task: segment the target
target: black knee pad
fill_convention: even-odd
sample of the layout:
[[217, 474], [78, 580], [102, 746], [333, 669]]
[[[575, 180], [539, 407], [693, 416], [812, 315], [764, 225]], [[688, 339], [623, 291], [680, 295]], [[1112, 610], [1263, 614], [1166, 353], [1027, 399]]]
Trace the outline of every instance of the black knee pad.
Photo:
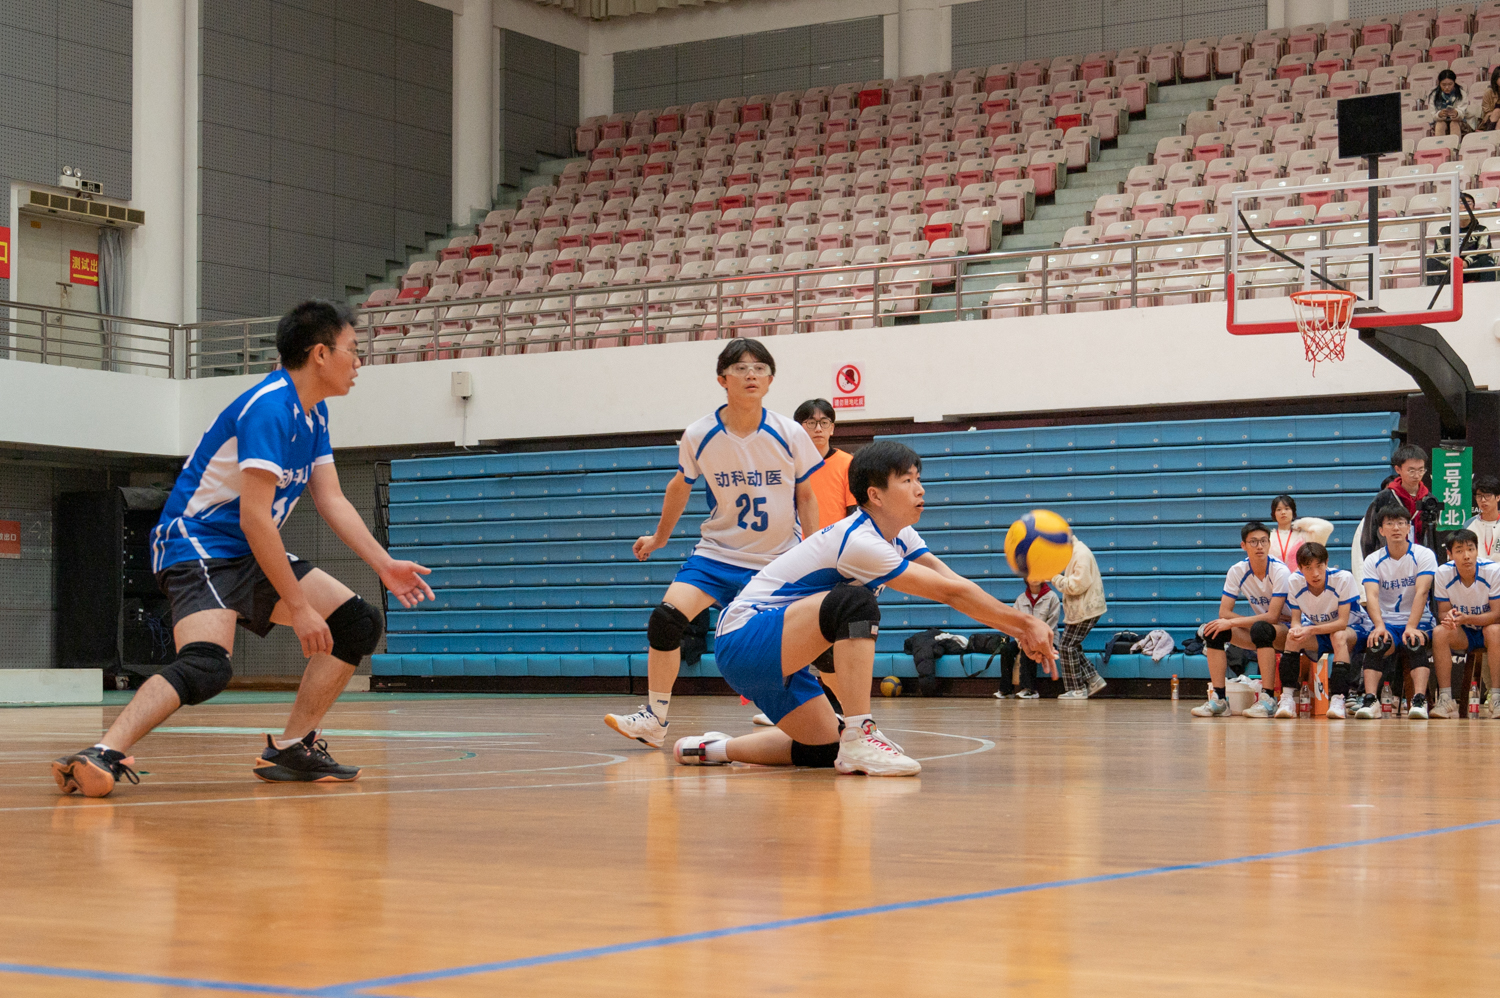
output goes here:
[[662, 602], [653, 610], [648, 622], [647, 634], [649, 647], [659, 651], [674, 651], [680, 648], [682, 636], [690, 622], [684, 614], [670, 603]]
[[232, 677], [232, 670], [228, 651], [216, 644], [209, 642], [193, 642], [180, 649], [175, 660], [157, 674], [173, 687], [183, 705], [201, 704], [224, 690]]
[[832, 649], [831, 647], [822, 652], [811, 664], [820, 672], [832, 675], [836, 672]]
[[1405, 660], [1409, 668], [1415, 669], [1420, 668], [1430, 668], [1432, 664], [1432, 657], [1430, 644], [1425, 644], [1417, 648], [1410, 648], [1401, 643], [1399, 652], [1405, 656]]
[[1250, 627], [1249, 634], [1254, 647], [1258, 649], [1274, 647], [1276, 636], [1276, 629], [1274, 625], [1264, 621], [1257, 621]]
[[382, 617], [378, 610], [356, 595], [339, 607], [326, 619], [333, 641], [332, 655], [351, 666], [358, 666], [364, 657], [374, 652], [384, 631]]
[[1279, 672], [1282, 688], [1296, 690], [1300, 682], [1300, 673], [1301, 651], [1287, 651], [1280, 656]]
[[835, 714], [841, 717], [844, 713], [841, 703], [833, 690], [820, 676], [818, 679], [819, 683]]
[[1231, 629], [1224, 629], [1213, 635], [1204, 638], [1204, 643], [1206, 647], [1214, 650], [1221, 651], [1225, 650], [1231, 638]]
[[824, 638], [831, 642], [852, 638], [873, 640], [878, 634], [881, 615], [875, 594], [864, 586], [852, 585], [838, 585], [826, 595], [820, 609], [819, 626]]
[[793, 765], [808, 768], [832, 768], [839, 752], [840, 742], [836, 741], [832, 743], [820, 745], [808, 745], [794, 740], [791, 747], [791, 759]]
[[1342, 693], [1351, 686], [1354, 672], [1351, 664], [1334, 660], [1330, 667], [1328, 682], [1328, 691], [1330, 695]]

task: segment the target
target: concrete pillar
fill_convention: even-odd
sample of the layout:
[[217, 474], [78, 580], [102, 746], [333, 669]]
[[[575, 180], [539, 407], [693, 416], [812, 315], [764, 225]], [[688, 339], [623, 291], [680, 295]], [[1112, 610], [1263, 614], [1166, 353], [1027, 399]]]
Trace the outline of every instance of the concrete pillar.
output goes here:
[[461, 12], [453, 14], [452, 132], [452, 221], [467, 225], [473, 209], [487, 209], [492, 205], [494, 166], [497, 144], [493, 129], [494, 118], [490, 104], [496, 73], [492, 0], [465, 0]]
[[613, 112], [614, 56], [611, 52], [591, 51], [580, 55], [580, 120], [597, 115], [607, 115]]
[[145, 211], [146, 225], [129, 233], [126, 315], [160, 321], [181, 322], [196, 319], [198, 82], [197, 75], [197, 0], [154, 0], [133, 5], [132, 156], [132, 205]]
[[1292, 27], [1303, 24], [1343, 20], [1349, 17], [1349, 0], [1268, 0], [1267, 13], [1267, 26], [1271, 28]]
[[938, 0], [900, 0], [898, 17], [899, 39], [899, 68], [901, 77], [944, 71], [951, 61], [951, 22], [948, 9], [940, 6]]

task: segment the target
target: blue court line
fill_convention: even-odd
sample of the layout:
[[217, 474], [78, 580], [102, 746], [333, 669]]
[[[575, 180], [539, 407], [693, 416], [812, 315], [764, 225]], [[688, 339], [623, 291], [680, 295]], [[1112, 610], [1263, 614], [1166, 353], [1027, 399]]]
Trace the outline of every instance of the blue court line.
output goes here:
[[150, 984], [176, 988], [308, 998], [377, 998], [371, 990], [526, 968], [573, 962], [614, 955], [883, 914], [1039, 892], [1047, 890], [1130, 880], [1175, 873], [1207, 870], [1374, 845], [1388, 844], [1500, 826], [1500, 818], [1484, 821], [1266, 853], [1050, 881], [850, 909], [798, 917], [472, 965], [336, 984], [312, 989], [289, 986], [222, 981], [0, 962], [0, 974], [6, 973], [103, 982]]
[[1500, 818], [1473, 823], [1267, 853], [1060, 880], [864, 907], [724, 928], [453, 968], [370, 979], [336, 985], [314, 992], [322, 998], [356, 998], [375, 988], [397, 986], [576, 961], [684, 944], [910, 910], [1038, 892], [1046, 890], [1129, 880], [1174, 873], [1212, 869], [1301, 856], [1364, 846], [1386, 844], [1500, 825]]

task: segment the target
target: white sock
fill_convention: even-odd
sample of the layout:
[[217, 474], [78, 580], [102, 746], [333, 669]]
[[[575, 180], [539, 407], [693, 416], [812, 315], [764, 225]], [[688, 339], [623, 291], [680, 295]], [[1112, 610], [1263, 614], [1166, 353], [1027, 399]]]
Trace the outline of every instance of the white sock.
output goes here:
[[108, 746], [101, 742], [102, 743], [96, 743], [94, 747], [102, 751], [112, 751]]
[[845, 714], [845, 727], [841, 740], [852, 740], [863, 735], [862, 726], [865, 721], [872, 719], [872, 714]]
[[663, 693], [655, 691], [648, 691], [648, 705], [651, 711], [662, 724], [666, 724], [671, 700], [671, 692]]
[[272, 742], [275, 748], [279, 750], [284, 750], [292, 747], [302, 741], [305, 735], [301, 738], [283, 739], [273, 737]]
[[704, 757], [707, 761], [720, 763], [729, 761], [727, 750], [728, 739], [722, 739], [703, 744]]

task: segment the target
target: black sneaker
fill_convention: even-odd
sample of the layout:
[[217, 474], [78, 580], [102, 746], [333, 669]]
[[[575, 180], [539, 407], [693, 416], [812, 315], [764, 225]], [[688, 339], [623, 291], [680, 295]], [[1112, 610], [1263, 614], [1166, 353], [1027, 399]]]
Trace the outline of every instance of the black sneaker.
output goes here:
[[319, 731], [313, 731], [289, 748], [277, 749], [271, 736], [267, 734], [267, 747], [256, 761], [253, 773], [260, 779], [269, 782], [347, 782], [356, 780], [361, 772], [358, 767], [344, 766], [335, 762], [327, 752], [327, 743], [318, 737]]
[[123, 778], [132, 784], [139, 784], [139, 777], [131, 767], [135, 759], [115, 750], [106, 750], [93, 746], [73, 755], [54, 760], [51, 764], [53, 775], [61, 791], [67, 794], [82, 792], [84, 796], [96, 798], [105, 797], [111, 793], [117, 781]]

